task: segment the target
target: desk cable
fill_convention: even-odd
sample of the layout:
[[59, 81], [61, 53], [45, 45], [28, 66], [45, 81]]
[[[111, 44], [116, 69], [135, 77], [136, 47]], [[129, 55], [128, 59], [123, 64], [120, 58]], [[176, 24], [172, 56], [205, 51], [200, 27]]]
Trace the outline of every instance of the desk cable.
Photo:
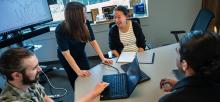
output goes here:
[[57, 88], [52, 85], [49, 79], [46, 74], [42, 71], [43, 74], [46, 78], [50, 86], [51, 87], [56, 90], [64, 90], [65, 91], [64, 94], [61, 95], [59, 94], [48, 95], [48, 97], [55, 99], [55, 98], [59, 98], [64, 97], [67, 93], [67, 89], [63, 88]]
[[120, 71], [118, 70], [119, 69], [109, 64], [101, 63], [102, 64], [110, 67], [117, 71], [118, 74], [120, 74]]

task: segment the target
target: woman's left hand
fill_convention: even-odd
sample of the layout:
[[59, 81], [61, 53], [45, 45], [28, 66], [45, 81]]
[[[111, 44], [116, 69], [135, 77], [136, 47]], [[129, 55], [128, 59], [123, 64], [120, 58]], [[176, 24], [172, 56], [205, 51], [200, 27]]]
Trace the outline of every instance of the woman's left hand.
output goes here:
[[102, 63], [107, 64], [113, 64], [113, 61], [110, 59], [104, 58], [102, 61]]
[[145, 50], [142, 48], [138, 48], [138, 52], [143, 52]]

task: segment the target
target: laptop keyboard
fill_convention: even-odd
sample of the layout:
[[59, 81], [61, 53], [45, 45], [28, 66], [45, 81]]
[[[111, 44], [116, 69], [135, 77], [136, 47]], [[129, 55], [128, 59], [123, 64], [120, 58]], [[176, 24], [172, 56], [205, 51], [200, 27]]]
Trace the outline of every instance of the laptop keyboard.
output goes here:
[[[140, 80], [137, 82], [140, 83], [150, 80], [150, 77], [147, 75], [141, 70], [140, 75]], [[130, 63], [122, 65], [121, 66], [122, 70], [125, 72], [127, 72], [129, 67], [129, 65]]]
[[127, 87], [126, 83], [127, 84], [126, 82], [127, 78], [126, 80], [126, 75], [124, 74], [118, 74], [116, 75], [106, 75], [103, 77], [103, 81], [106, 82], [110, 83], [109, 86], [110, 87], [106, 87], [108, 88], [104, 90], [103, 94], [105, 97], [105, 93], [111, 97], [119, 97], [127, 95]]

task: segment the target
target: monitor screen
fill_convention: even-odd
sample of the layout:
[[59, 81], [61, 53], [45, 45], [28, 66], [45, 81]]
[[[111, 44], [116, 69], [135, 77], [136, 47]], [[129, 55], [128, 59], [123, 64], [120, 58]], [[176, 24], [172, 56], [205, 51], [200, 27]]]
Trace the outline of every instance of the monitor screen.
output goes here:
[[102, 7], [102, 12], [105, 14], [113, 14], [113, 12], [115, 8], [116, 7], [118, 6], [114, 5], [112, 6], [110, 6]]
[[0, 34], [2, 33], [9, 32], [24, 28], [30, 26], [35, 25], [46, 22], [51, 21], [52, 19], [51, 13], [49, 8], [47, 0], [0, 0]]

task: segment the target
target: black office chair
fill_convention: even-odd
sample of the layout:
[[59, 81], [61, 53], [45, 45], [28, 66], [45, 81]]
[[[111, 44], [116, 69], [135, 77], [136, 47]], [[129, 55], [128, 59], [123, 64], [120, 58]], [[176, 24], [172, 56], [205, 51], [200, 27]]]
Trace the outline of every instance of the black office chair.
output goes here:
[[[190, 31], [196, 30], [207, 31], [207, 29], [211, 21], [214, 17], [214, 14], [210, 11], [207, 9], [201, 9], [198, 14], [192, 26]], [[170, 33], [174, 35], [177, 42], [179, 42], [179, 38], [178, 35], [187, 32], [183, 30], [180, 31], [171, 31]]]

